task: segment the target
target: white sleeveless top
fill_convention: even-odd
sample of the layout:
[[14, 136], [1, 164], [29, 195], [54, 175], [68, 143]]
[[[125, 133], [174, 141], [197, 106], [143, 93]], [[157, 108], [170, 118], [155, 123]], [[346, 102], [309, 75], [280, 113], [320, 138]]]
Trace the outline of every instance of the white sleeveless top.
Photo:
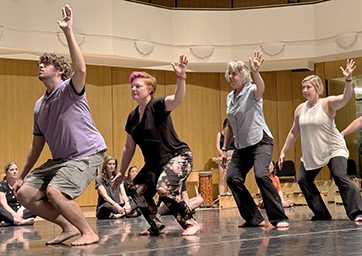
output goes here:
[[349, 153], [344, 139], [336, 127], [334, 118], [331, 118], [325, 113], [320, 100], [316, 105], [311, 108], [307, 107], [307, 102], [305, 102], [301, 110], [299, 118], [300, 135], [301, 139], [302, 155], [301, 160], [303, 163], [306, 170], [312, 170], [320, 168], [328, 164], [329, 160], [334, 157], [341, 156], [348, 159]]

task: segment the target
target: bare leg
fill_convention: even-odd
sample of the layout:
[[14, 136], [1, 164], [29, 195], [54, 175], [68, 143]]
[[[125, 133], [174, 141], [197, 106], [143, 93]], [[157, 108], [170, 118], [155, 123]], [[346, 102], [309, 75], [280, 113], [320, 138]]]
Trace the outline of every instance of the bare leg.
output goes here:
[[20, 202], [24, 206], [35, 214], [47, 220], [56, 224], [62, 228], [62, 233], [57, 237], [45, 243], [47, 244], [58, 244], [63, 242], [75, 236], [79, 235], [79, 231], [58, 212], [54, 207], [54, 206], [44, 199], [45, 197], [45, 193], [31, 186], [24, 184], [20, 189], [17, 194], [17, 198]]
[[187, 202], [191, 210], [194, 210], [200, 206], [204, 201], [204, 200], [200, 195], [195, 197], [194, 197], [188, 200], [190, 201]]
[[225, 174], [224, 176], [225, 171], [220, 165], [218, 166], [219, 170], [219, 195], [224, 195], [225, 193]]
[[47, 194], [49, 201], [60, 213], [67, 220], [80, 231], [81, 237], [71, 243], [74, 246], [86, 245], [96, 243], [99, 239], [98, 235], [94, 231], [90, 226], [85, 217], [79, 205], [73, 200], [68, 199], [56, 188], [49, 186], [47, 190]]

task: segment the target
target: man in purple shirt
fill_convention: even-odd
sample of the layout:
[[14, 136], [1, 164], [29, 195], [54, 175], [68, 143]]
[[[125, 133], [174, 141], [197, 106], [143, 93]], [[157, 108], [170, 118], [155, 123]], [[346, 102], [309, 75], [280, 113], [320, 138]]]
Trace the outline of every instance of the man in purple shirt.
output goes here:
[[[78, 204], [74, 201], [86, 188], [96, 175], [98, 167], [102, 164], [103, 154], [106, 149], [105, 141], [95, 126], [93, 121], [85, 94], [86, 65], [82, 54], [74, 36], [72, 10], [66, 4], [62, 10], [63, 19], [57, 22], [66, 36], [72, 62], [72, 68], [66, 59], [53, 53], [46, 53], [41, 56], [39, 62], [39, 78], [44, 84], [47, 92], [35, 103], [34, 117], [33, 141], [29, 148], [21, 174], [21, 179], [25, 179], [23, 185], [20, 179], [15, 186], [18, 200], [27, 208], [37, 215], [60, 226], [62, 230], [59, 236], [47, 242], [47, 244], [58, 244], [78, 235], [81, 236], [70, 244], [74, 246], [91, 244], [96, 242], [100, 239], [86, 220]], [[46, 142], [49, 147], [53, 158], [31, 172], [29, 172], [38, 159]]]

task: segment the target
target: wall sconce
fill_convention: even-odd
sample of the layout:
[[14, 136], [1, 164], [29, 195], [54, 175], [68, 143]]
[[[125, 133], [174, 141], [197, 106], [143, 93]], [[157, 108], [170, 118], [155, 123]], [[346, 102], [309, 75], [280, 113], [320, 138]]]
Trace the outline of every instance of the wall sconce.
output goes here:
[[336, 42], [341, 48], [346, 49], [353, 45], [357, 38], [357, 32], [349, 32], [351, 33], [346, 33], [337, 35], [335, 39]]
[[199, 46], [192, 46], [189, 48], [191, 53], [196, 57], [202, 60], [203, 60], [210, 57], [214, 52], [214, 46], [210, 45], [201, 45]]
[[265, 43], [261, 43], [260, 46], [261, 50], [267, 55], [272, 57], [277, 55], [281, 53], [284, 50], [285, 46], [285, 42], [263, 42]]
[[149, 41], [134, 40], [134, 45], [137, 51], [144, 56], [146, 56], [152, 53], [154, 48], [154, 43]]
[[[84, 43], [86, 35], [83, 33], [79, 33], [75, 34], [75, 39], [78, 45], [80, 46]], [[67, 43], [66, 39], [63, 33], [64, 32], [57, 32], [57, 37], [61, 44], [67, 47], [68, 46]]]

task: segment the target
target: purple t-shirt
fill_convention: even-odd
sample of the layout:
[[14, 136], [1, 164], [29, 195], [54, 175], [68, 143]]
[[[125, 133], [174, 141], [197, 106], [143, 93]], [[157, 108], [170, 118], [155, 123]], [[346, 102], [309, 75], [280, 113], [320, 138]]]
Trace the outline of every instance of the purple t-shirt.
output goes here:
[[34, 125], [33, 134], [36, 136], [43, 136], [49, 147], [52, 154], [53, 159], [62, 159], [67, 160], [89, 156], [106, 149], [106, 145], [102, 136], [95, 126], [86, 97], [84, 89], [79, 95], [75, 90], [71, 80], [60, 81], [49, 95], [47, 92], [36, 101], [34, 112]]

